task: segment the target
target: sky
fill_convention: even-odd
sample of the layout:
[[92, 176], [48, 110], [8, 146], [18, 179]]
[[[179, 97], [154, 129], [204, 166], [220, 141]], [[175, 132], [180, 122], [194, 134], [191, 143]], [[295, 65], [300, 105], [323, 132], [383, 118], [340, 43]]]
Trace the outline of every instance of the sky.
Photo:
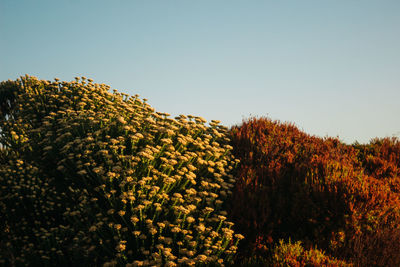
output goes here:
[[250, 117], [263, 117], [292, 123], [311, 135], [337, 137], [349, 144], [354, 142], [367, 143], [374, 137], [400, 136], [400, 1], [396, 0], [314, 0], [288, 1], [228, 0], [34, 0], [0, 0], [0, 82], [27, 74], [49, 81], [56, 77], [71, 82], [77, 75], [91, 78], [98, 83], [105, 83], [121, 92], [146, 98], [157, 111], [170, 113], [173, 117], [180, 114], [201, 116], [209, 120], [214, 119], [229, 127], [240, 123]]

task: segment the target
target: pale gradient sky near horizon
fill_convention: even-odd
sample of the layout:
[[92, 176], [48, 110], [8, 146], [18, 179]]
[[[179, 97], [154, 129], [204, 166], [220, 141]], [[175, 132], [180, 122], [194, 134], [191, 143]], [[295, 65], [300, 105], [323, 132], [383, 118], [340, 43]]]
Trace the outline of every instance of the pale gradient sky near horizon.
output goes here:
[[221, 121], [225, 126], [232, 126], [251, 116], [265, 116], [275, 120], [291, 122], [307, 133], [320, 136], [337, 136], [348, 144], [357, 141], [364, 143], [375, 137], [400, 136], [400, 1], [345, 0], [327, 1], [315, 0], [287, 1], [225, 0], [203, 1], [173, 0], [58, 0], [0, 0], [0, 81], [17, 78], [27, 73], [42, 79], [58, 78], [69, 81], [78, 75], [93, 78], [95, 82], [108, 84], [119, 91], [149, 99], [149, 103], [158, 111], [173, 114], [191, 114]]

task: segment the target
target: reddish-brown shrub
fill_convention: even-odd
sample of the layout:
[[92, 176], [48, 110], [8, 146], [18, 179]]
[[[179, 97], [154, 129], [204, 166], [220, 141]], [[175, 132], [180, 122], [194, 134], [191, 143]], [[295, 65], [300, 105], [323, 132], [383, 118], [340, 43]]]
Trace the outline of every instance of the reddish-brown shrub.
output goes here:
[[374, 139], [368, 144], [361, 145], [356, 143], [354, 146], [358, 151], [358, 157], [366, 173], [367, 174], [376, 178], [381, 179], [386, 179], [389, 184], [394, 192], [399, 193], [400, 191], [399, 182], [396, 180], [399, 179], [400, 173], [400, 140], [394, 137], [390, 138], [378, 138]]
[[[237, 230], [246, 236], [246, 241], [241, 244], [240, 251], [242, 255], [247, 256], [271, 249], [278, 239], [290, 237], [294, 240], [301, 240], [307, 249], [316, 246], [332, 254], [347, 259], [351, 258], [354, 240], [359, 234], [382, 225], [391, 229], [395, 224], [400, 222], [398, 214], [399, 197], [387, 182], [364, 174], [363, 165], [359, 162], [360, 150], [355, 147], [344, 144], [335, 138], [319, 138], [305, 134], [293, 125], [269, 120], [269, 118], [253, 119], [244, 122], [241, 126], [231, 128], [231, 133], [235, 156], [241, 160], [237, 173], [237, 181], [231, 201], [230, 216], [236, 223]], [[394, 156], [388, 156], [394, 162]], [[393, 184], [398, 185], [397, 179]]]
[[379, 225], [377, 228], [371, 231], [366, 231], [357, 236], [350, 245], [352, 254], [349, 258], [357, 266], [380, 266], [384, 267], [389, 266], [400, 266], [400, 231], [399, 227], [388, 227]]

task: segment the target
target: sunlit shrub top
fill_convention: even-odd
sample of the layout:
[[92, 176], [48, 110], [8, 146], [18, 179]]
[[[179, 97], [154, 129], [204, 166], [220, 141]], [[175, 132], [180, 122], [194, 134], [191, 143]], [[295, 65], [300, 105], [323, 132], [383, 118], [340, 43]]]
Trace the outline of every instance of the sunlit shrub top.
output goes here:
[[2, 239], [9, 241], [0, 246], [0, 252], [9, 263], [45, 263], [68, 265], [75, 262], [111, 265], [118, 263], [137, 266], [146, 265], [162, 265], [171, 266], [213, 262], [219, 264], [230, 261], [242, 236], [234, 233], [231, 222], [226, 218], [225, 201], [235, 181], [230, 173], [237, 162], [232, 155], [226, 128], [211, 120], [208, 126], [203, 118], [189, 115], [170, 118], [169, 114], [157, 112], [143, 99], [116, 92], [109, 92], [110, 87], [82, 77], [71, 82], [49, 81], [39, 80], [34, 77], [26, 76], [14, 81], [8, 81], [0, 83], [1, 125], [0, 141], [4, 148], [2, 155], [7, 163], [0, 167], [0, 203], [2, 222]]
[[[358, 157], [363, 165], [367, 174], [380, 179], [385, 179], [389, 180], [395, 177], [400, 177], [400, 139], [394, 137], [390, 138], [386, 137], [387, 138], [377, 138], [373, 139], [370, 143], [366, 144], [359, 144], [357, 143], [353, 145], [359, 152]], [[396, 187], [392, 184], [394, 190], [399, 193], [400, 191], [400, 187]]]

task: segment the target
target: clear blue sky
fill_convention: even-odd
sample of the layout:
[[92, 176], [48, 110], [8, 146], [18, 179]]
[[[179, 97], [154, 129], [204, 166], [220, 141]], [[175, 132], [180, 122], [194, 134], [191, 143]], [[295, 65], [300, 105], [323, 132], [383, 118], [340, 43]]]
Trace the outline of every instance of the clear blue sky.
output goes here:
[[250, 116], [267, 116], [273, 119], [292, 122], [307, 133], [323, 136], [337, 136], [345, 142], [368, 142], [372, 137], [400, 136], [400, 1], [378, 0], [287, 1], [225, 0], [183, 0], [179, 1], [169, 0], [0, 0], [0, 80], [15, 79], [24, 74], [34, 75], [41, 79], [54, 79], [71, 80], [76, 76], [85, 76], [129, 94], [138, 94], [159, 111], [177, 114], [191, 114], [201, 116], [208, 120], [217, 119], [227, 126], [237, 124]]

